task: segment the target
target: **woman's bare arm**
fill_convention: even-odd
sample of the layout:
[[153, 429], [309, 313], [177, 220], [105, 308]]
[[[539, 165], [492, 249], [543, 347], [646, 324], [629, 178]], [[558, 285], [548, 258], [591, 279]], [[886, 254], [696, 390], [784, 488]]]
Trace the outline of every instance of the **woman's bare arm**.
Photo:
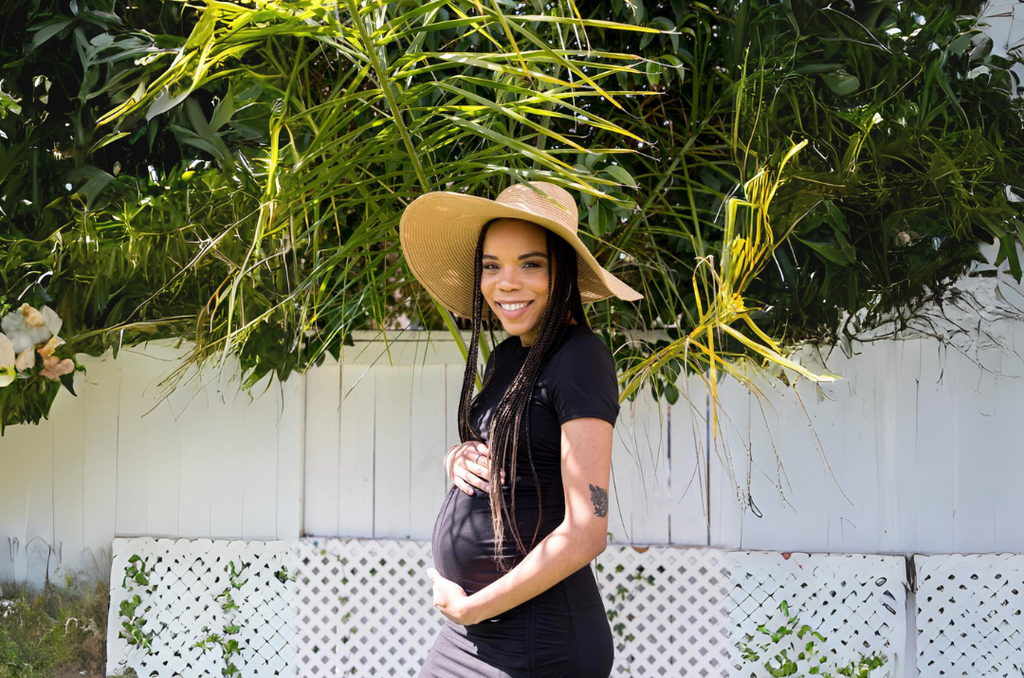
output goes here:
[[476, 623], [496, 616], [538, 595], [589, 563], [603, 551], [607, 545], [608, 493], [613, 435], [613, 425], [603, 419], [587, 417], [569, 420], [561, 426], [561, 465], [566, 507], [564, 520], [511, 570], [499, 579], [467, 598], [466, 623]]

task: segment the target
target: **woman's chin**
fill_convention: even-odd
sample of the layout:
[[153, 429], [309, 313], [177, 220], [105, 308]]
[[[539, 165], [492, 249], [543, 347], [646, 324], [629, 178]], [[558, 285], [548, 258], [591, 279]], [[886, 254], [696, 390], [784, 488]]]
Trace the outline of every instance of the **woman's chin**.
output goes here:
[[510, 323], [502, 321], [502, 326], [505, 332], [510, 335], [521, 337], [524, 335], [528, 334], [536, 327], [529, 327], [522, 323]]

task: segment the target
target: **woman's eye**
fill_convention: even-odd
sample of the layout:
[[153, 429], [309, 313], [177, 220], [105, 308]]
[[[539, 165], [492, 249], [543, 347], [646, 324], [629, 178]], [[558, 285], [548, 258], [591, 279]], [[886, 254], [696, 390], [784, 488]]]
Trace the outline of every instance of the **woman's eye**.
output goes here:
[[[498, 268], [498, 266], [494, 264], [484, 264], [482, 267], [483, 270], [492, 270]], [[541, 267], [540, 263], [532, 262], [527, 262], [524, 267], [528, 266]]]

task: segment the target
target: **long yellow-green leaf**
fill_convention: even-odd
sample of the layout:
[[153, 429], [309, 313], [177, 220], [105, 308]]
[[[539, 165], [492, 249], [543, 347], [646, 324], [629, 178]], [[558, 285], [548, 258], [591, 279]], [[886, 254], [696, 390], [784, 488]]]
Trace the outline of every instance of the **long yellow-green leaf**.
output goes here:
[[635, 25], [595, 19], [578, 19], [549, 15], [508, 15], [508, 19], [528, 23], [532, 22], [565, 24], [572, 25], [580, 25], [587, 27], [603, 28], [628, 31], [650, 33], [671, 33], [645, 26]]

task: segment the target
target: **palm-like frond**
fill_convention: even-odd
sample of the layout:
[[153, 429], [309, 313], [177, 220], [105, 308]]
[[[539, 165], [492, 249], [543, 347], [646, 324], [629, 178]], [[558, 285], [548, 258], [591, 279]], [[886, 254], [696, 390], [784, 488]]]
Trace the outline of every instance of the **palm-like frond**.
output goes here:
[[[640, 139], [635, 132], [588, 109], [587, 98], [596, 96], [616, 107], [616, 96], [599, 84], [621, 72], [635, 72], [636, 57], [629, 54], [556, 48], [536, 33], [537, 25], [553, 31], [577, 22], [552, 16], [548, 22], [503, 13], [498, 5], [441, 2], [380, 5], [350, 1], [339, 6], [324, 2], [246, 5], [217, 2], [204, 3], [193, 31], [165, 70], [97, 122], [115, 127], [164, 115], [203, 88], [222, 92], [222, 103], [248, 85], [274, 95], [277, 101], [262, 121], [267, 130], [260, 144], [235, 146], [230, 157], [220, 152], [223, 172], [250, 191], [251, 218], [233, 234], [245, 245], [208, 304], [202, 331], [197, 325], [195, 359], [204, 359], [214, 348], [224, 355], [264, 322], [293, 328], [296, 348], [313, 342], [323, 350], [358, 323], [348, 309], [359, 308], [377, 328], [387, 329], [401, 312], [430, 326], [427, 316], [437, 314], [459, 338], [448, 313], [427, 305], [398, 256], [397, 221], [403, 206], [420, 193], [433, 190], [466, 190], [482, 195], [507, 182], [542, 177], [605, 199], [618, 182], [576, 167], [575, 154], [595, 152], [576, 140], [587, 127], [628, 139]], [[223, 147], [219, 130], [232, 128], [230, 111], [215, 121], [193, 116], [199, 141], [214, 149]], [[253, 302], [254, 281], [267, 272], [286, 269], [277, 294]], [[600, 151], [629, 152], [620, 146]], [[601, 29], [624, 28], [610, 22]]]

